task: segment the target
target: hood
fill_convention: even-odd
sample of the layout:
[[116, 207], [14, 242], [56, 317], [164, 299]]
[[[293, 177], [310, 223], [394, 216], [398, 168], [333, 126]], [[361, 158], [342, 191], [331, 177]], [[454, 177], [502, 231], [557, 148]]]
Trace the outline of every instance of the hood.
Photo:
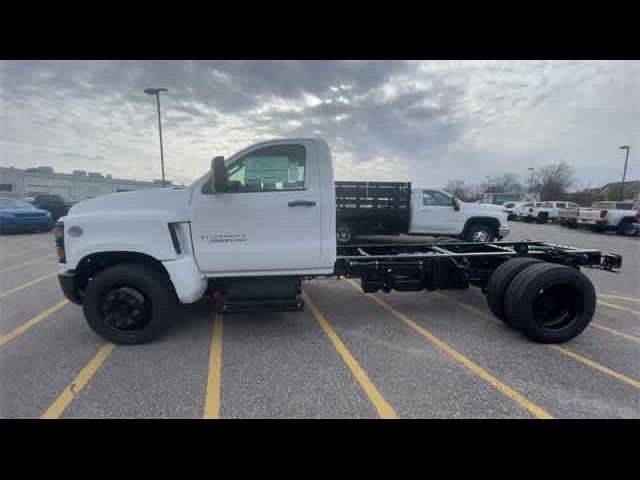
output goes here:
[[506, 208], [500, 205], [489, 204], [477, 203], [464, 203], [465, 207], [469, 208], [476, 212], [484, 212], [496, 214], [497, 213], [505, 213]]
[[67, 216], [71, 216], [77, 214], [99, 213], [104, 211], [125, 210], [129, 212], [143, 210], [156, 211], [160, 210], [183, 213], [187, 210], [191, 189], [180, 187], [161, 188], [151, 188], [133, 191], [115, 193], [104, 195], [90, 199], [84, 200], [72, 206], [69, 211]]
[[0, 207], [0, 212], [10, 214], [28, 213], [39, 214], [49, 214], [46, 210], [39, 209], [34, 207]]

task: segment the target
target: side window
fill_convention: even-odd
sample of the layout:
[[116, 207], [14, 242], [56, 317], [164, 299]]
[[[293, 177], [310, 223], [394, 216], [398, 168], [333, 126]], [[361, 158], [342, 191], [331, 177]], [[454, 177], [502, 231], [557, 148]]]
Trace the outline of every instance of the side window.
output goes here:
[[288, 190], [299, 190], [304, 189], [306, 156], [306, 148], [302, 145], [273, 145], [250, 152], [233, 163], [229, 168], [229, 176], [230, 190], [238, 192], [275, 191]]
[[423, 206], [450, 206], [451, 202], [450, 198], [440, 192], [428, 190], [423, 190]]
[[556, 204], [556, 208], [566, 208], [567, 204], [563, 202], [557, 202]]
[[570, 203], [568, 204], [569, 208], [578, 208], [579, 206], [578, 204], [574, 203]]

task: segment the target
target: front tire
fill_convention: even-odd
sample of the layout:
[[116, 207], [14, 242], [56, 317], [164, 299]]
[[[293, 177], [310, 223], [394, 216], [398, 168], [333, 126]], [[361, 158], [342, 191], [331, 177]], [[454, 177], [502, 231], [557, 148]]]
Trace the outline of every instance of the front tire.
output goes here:
[[548, 220], [548, 213], [544, 212], [540, 213], [539, 213], [536, 219], [536, 223], [539, 224], [546, 224]]
[[139, 263], [123, 263], [103, 270], [86, 286], [83, 302], [83, 312], [88, 323], [95, 333], [110, 342], [117, 344], [140, 344], [150, 342], [166, 331], [172, 322], [178, 302], [175, 292], [166, 273], [157, 268]]
[[495, 239], [496, 235], [493, 229], [489, 226], [485, 224], [474, 224], [468, 227], [463, 239], [469, 242], [476, 242], [480, 243], [493, 242]]
[[515, 277], [506, 291], [505, 308], [505, 315], [513, 325], [521, 330], [531, 340], [538, 343], [561, 343], [570, 340], [578, 335], [588, 326], [595, 312], [596, 302], [595, 288], [589, 279], [577, 269], [562, 265], [545, 262], [541, 264], [532, 265], [524, 269]]
[[348, 244], [352, 242], [355, 235], [353, 228], [349, 224], [345, 223], [342, 223], [337, 226], [336, 233], [336, 237], [337, 243], [343, 245]]

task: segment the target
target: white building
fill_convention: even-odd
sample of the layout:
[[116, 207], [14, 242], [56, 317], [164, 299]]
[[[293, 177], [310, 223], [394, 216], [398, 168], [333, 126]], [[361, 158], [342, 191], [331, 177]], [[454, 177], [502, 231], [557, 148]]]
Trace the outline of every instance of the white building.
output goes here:
[[[75, 170], [70, 174], [54, 172], [53, 167], [42, 167], [22, 169], [11, 167], [0, 167], [0, 196], [32, 197], [38, 194], [46, 193], [59, 195], [69, 202], [77, 202], [89, 198], [110, 193], [134, 190], [145, 188], [162, 186], [161, 179], [150, 182], [120, 179], [114, 179], [111, 175], [94, 172], [88, 172], [81, 170]], [[166, 185], [171, 185], [171, 181], [166, 181]]]

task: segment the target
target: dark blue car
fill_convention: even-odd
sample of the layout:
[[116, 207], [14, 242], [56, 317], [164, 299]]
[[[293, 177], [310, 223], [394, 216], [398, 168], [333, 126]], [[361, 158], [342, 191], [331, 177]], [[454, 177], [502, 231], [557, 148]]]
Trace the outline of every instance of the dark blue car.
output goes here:
[[11, 197], [0, 197], [0, 233], [4, 233], [20, 231], [49, 230], [53, 229], [55, 223], [50, 213], [44, 210], [36, 208], [31, 204], [25, 201]]

